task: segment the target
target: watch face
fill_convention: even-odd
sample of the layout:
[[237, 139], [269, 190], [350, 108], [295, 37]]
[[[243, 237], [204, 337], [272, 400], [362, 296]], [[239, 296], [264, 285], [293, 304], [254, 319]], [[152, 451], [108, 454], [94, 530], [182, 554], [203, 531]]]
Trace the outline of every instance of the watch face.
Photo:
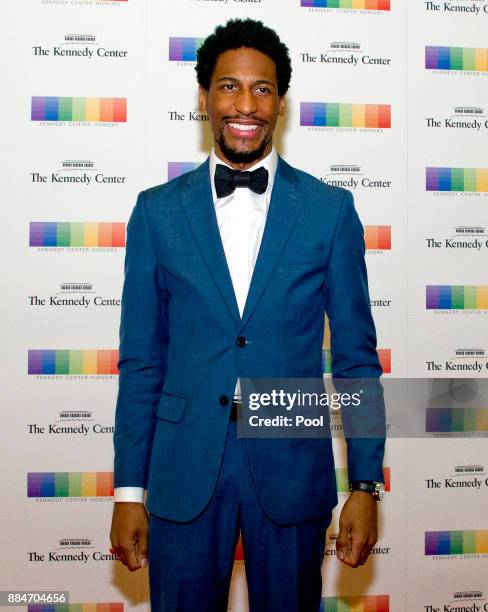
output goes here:
[[382, 500], [384, 495], [385, 488], [383, 483], [376, 483], [375, 487], [375, 491], [374, 493], [375, 497], [379, 500]]

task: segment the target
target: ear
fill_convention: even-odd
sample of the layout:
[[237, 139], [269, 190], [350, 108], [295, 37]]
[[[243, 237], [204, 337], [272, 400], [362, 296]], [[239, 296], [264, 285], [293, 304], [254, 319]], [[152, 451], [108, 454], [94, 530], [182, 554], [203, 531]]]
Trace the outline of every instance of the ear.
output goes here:
[[283, 95], [279, 100], [279, 116], [284, 116], [286, 108], [285, 97], [285, 95]]
[[199, 101], [199, 111], [202, 112], [207, 113], [207, 107], [208, 91], [204, 89], [200, 84], [199, 87], [199, 95], [198, 93]]

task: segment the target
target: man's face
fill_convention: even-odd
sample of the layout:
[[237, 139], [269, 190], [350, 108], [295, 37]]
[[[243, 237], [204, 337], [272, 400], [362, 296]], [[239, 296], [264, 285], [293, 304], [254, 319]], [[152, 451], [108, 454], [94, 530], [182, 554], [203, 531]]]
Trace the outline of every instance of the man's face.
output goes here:
[[215, 142], [217, 156], [234, 167], [243, 170], [268, 155], [272, 147], [272, 137], [278, 117], [284, 114], [285, 106], [284, 97], [278, 96], [278, 86], [275, 62], [268, 56], [255, 49], [244, 47], [238, 49], [225, 51], [219, 55], [212, 75], [208, 92], [200, 86], [199, 96], [200, 110], [208, 114]]

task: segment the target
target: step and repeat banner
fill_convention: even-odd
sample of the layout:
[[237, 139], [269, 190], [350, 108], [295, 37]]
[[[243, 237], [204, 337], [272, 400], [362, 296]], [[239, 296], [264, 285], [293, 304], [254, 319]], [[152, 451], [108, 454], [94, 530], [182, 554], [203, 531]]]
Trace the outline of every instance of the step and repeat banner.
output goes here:
[[[149, 610], [147, 569], [130, 574], [109, 552], [109, 534], [113, 500], [113, 427], [118, 378], [118, 332], [127, 222], [139, 191], [190, 171], [207, 157], [212, 143], [206, 115], [198, 111], [194, 56], [202, 40], [230, 17], [255, 17], [276, 30], [290, 49], [294, 69], [285, 117], [277, 130], [275, 145], [287, 161], [328, 183], [351, 189], [364, 227], [371, 298], [384, 377], [486, 379], [488, 368], [488, 0], [419, 1], [415, 0], [28, 0], [3, 6], [4, 65], [2, 183], [5, 217], [2, 256], [4, 270], [3, 363], [5, 393], [0, 458], [3, 468], [2, 590], [69, 590], [69, 607], [81, 611]], [[339, 503], [327, 535], [322, 609], [326, 612], [488, 611], [488, 451], [482, 433], [488, 430], [488, 407], [465, 413], [448, 405], [426, 439], [389, 438], [385, 459], [386, 496], [381, 504], [379, 538], [366, 565], [353, 571], [334, 558], [339, 512], [348, 494], [344, 443], [334, 438]], [[239, 612], [248, 610], [243, 553], [238, 543], [228, 609]], [[330, 375], [329, 334], [324, 324], [323, 375]], [[37, 611], [40, 600], [22, 605]]]

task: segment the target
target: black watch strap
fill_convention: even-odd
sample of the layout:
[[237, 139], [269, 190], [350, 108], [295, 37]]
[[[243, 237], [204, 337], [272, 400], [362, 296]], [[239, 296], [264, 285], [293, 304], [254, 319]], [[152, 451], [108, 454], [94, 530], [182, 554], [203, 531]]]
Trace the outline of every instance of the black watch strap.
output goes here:
[[372, 494], [374, 498], [378, 501], [382, 499], [383, 494], [384, 490], [384, 485], [381, 483], [373, 481], [355, 481], [350, 483], [350, 491], [360, 491]]

